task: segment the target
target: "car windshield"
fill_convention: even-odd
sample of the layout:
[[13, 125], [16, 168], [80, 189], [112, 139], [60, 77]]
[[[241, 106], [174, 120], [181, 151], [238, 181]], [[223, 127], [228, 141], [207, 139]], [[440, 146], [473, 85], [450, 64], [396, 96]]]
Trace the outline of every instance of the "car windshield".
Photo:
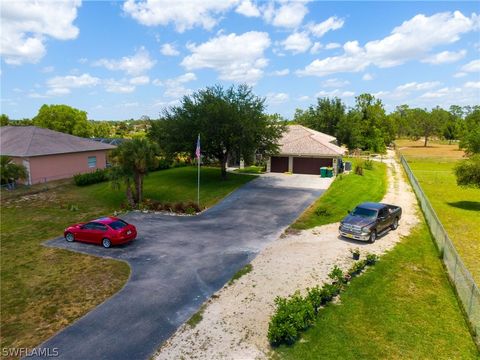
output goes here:
[[352, 215], [357, 216], [368, 218], [375, 218], [377, 213], [376, 210], [368, 209], [360, 207], [358, 207], [353, 210]]
[[128, 225], [125, 221], [121, 220], [117, 220], [109, 224], [109, 225], [112, 229], [117, 230], [121, 229], [127, 226]]

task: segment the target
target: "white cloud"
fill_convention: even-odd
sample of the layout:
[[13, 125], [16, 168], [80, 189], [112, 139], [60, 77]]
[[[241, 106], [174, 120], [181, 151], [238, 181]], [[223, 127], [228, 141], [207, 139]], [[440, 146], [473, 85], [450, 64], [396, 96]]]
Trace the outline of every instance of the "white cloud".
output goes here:
[[458, 72], [454, 74], [453, 77], [455, 78], [459, 78], [463, 77], [467, 75], [467, 73], [463, 72]]
[[434, 64], [434, 65], [438, 64], [451, 63], [455, 62], [465, 57], [467, 52], [466, 50], [461, 50], [457, 52], [449, 51], [445, 51], [435, 54], [429, 56], [421, 61], [425, 63]]
[[342, 91], [338, 89], [334, 89], [336, 90], [328, 91], [322, 90], [318, 92], [315, 96], [318, 98], [319, 97], [341, 97], [339, 98], [346, 97], [350, 97], [354, 96], [355, 93], [352, 91]]
[[23, 63], [36, 63], [46, 54], [45, 43], [50, 37], [59, 40], [69, 40], [74, 39], [79, 35], [79, 30], [73, 23], [77, 16], [77, 8], [81, 6], [81, 0], [63, 1], [56, 2], [45, 0], [31, 1], [18, 0], [14, 1], [0, 1], [1, 24], [0, 41], [0, 53], [7, 64], [19, 65]]
[[365, 73], [362, 77], [362, 78], [364, 81], [368, 81], [373, 80], [373, 76], [369, 73]]
[[480, 81], [475, 81], [477, 82], [471, 81], [464, 83], [464, 87], [467, 88], [480, 89]]
[[307, 51], [310, 47], [312, 43], [307, 33], [305, 32], [295, 32], [287, 37], [282, 43], [284, 49], [293, 53], [294, 54], [303, 53]]
[[328, 43], [325, 47], [325, 49], [329, 50], [339, 48], [341, 47], [341, 44], [332, 42], [333, 43]]
[[152, 82], [153, 85], [158, 86], [162, 86], [163, 84], [161, 80], [159, 79], [154, 79]]
[[480, 59], [475, 60], [471, 61], [470, 62], [462, 66], [461, 71], [464, 72], [480, 72]]
[[287, 68], [280, 70], [278, 70], [273, 72], [272, 75], [277, 76], [285, 76], [289, 74], [290, 72], [291, 71]]
[[236, 12], [245, 16], [250, 17], [259, 17], [261, 14], [258, 8], [249, 0], [243, 0], [240, 5], [236, 8], [235, 12]]
[[165, 86], [165, 90], [164, 95], [169, 98], [179, 98], [192, 92], [192, 90], [185, 87], [185, 83], [186, 84], [197, 79], [196, 74], [189, 72], [172, 79], [168, 79], [161, 82], [161, 86]]
[[162, 45], [160, 51], [163, 55], [168, 56], [178, 56], [180, 53], [175, 47], [173, 44], [166, 43]]
[[236, 0], [219, 0], [186, 1], [154, 0], [139, 1], [133, 0], [127, 0], [123, 5], [123, 10], [129, 15], [141, 24], [148, 26], [155, 26], [173, 24], [178, 32], [183, 32], [186, 30], [199, 26], [210, 31], [220, 20], [222, 14], [231, 9], [238, 1]]
[[120, 81], [112, 79], [110, 79], [105, 81], [105, 89], [107, 92], [118, 93], [131, 93], [135, 91], [136, 87], [133, 85], [129, 84], [124, 81]]
[[149, 77], [144, 75], [143, 76], [139, 76], [131, 78], [129, 81], [130, 84], [135, 85], [145, 85], [149, 83], [150, 81]]
[[323, 47], [321, 43], [319, 42], [315, 42], [313, 46], [311, 47], [310, 52], [311, 54], [315, 54], [319, 52], [322, 48]]
[[346, 80], [337, 79], [335, 78], [330, 78], [332, 79], [328, 79], [322, 82], [321, 86], [323, 87], [334, 88], [338, 88], [346, 86], [350, 84], [350, 82]]
[[340, 72], [357, 72], [362, 71], [368, 66], [372, 64], [382, 68], [397, 66], [414, 59], [421, 59], [436, 46], [449, 44], [458, 41], [461, 34], [476, 30], [479, 26], [479, 17], [474, 13], [469, 17], [464, 16], [461, 12], [455, 10], [454, 14], [449, 12], [435, 14], [429, 17], [421, 14], [415, 16], [392, 30], [392, 34], [380, 40], [368, 41], [364, 47], [360, 47], [357, 41], [351, 41], [344, 44], [344, 54], [319, 60], [315, 60], [304, 69], [298, 71], [298, 75], [307, 75], [324, 76]]
[[270, 45], [270, 39], [268, 33], [252, 31], [239, 35], [233, 33], [226, 35], [221, 35], [199, 45], [193, 44], [186, 45], [192, 54], [184, 58], [181, 64], [188, 70], [204, 68], [214, 69], [219, 72], [220, 79], [242, 82], [253, 84], [263, 76], [263, 68], [267, 66], [268, 61], [264, 56], [264, 52]]
[[310, 97], [305, 95], [303, 96], [301, 96], [296, 99], [299, 101], [306, 101], [310, 100]]
[[289, 100], [289, 95], [286, 93], [273, 93], [273, 92], [267, 94], [267, 102], [270, 104], [280, 104], [285, 102]]
[[337, 16], [333, 16], [318, 24], [311, 23], [307, 26], [309, 30], [314, 36], [318, 37], [322, 37], [325, 33], [342, 28], [344, 24], [344, 20], [336, 17]]
[[434, 82], [421, 82], [423, 83], [412, 82], [397, 86], [396, 90], [399, 91], [403, 92], [418, 91], [426, 90], [434, 88], [442, 84], [441, 83], [437, 81], [432, 81]]
[[151, 58], [148, 51], [142, 46], [133, 56], [129, 57], [125, 56], [118, 60], [112, 59], [101, 59], [93, 63], [93, 65], [98, 66], [102, 66], [112, 71], [125, 71], [127, 74], [135, 76], [135, 75], [139, 75], [150, 69], [155, 65], [156, 61]]
[[98, 85], [102, 81], [98, 78], [94, 77], [87, 73], [85, 73], [79, 76], [73, 75], [62, 76], [58, 76], [48, 79], [46, 83], [48, 89], [46, 94], [53, 96], [69, 94], [70, 93], [70, 89], [75, 88], [90, 87]]
[[277, 27], [292, 28], [296, 28], [300, 26], [305, 16], [308, 12], [308, 10], [304, 3], [300, 1], [291, 1], [289, 2], [283, 2], [279, 8], [275, 8], [274, 3], [270, 2], [263, 10], [263, 15], [265, 20], [269, 23]]

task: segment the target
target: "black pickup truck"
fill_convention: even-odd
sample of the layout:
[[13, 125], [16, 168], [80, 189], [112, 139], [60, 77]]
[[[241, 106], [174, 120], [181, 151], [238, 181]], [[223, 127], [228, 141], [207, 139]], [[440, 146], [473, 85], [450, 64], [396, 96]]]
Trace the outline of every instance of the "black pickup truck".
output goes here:
[[341, 236], [352, 239], [367, 241], [374, 243], [378, 235], [391, 229], [395, 230], [398, 226], [402, 213], [402, 209], [397, 206], [387, 204], [367, 202], [359, 205], [344, 218], [340, 223], [339, 231]]

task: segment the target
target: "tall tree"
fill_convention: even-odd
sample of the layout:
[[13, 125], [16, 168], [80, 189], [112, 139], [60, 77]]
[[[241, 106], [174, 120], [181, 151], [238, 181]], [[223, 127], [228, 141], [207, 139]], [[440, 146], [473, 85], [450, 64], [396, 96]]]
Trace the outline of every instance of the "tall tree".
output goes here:
[[145, 139], [132, 139], [134, 140], [124, 142], [111, 152], [111, 158], [114, 165], [112, 169], [112, 180], [114, 180], [114, 184], [118, 184], [119, 180], [123, 180], [125, 184], [126, 190], [127, 201], [134, 207], [143, 201], [143, 185], [144, 177], [149, 173], [149, 169], [154, 168], [158, 162], [156, 155], [158, 155], [158, 146]]
[[10, 120], [8, 116], [4, 114], [1, 114], [0, 117], [0, 126], [5, 126], [9, 125]]
[[28, 172], [25, 166], [14, 163], [12, 158], [1, 154], [0, 159], [0, 166], [1, 184], [10, 184], [14, 182], [19, 179], [26, 179], [28, 176]]
[[465, 129], [460, 142], [460, 148], [464, 149], [467, 155], [471, 155], [480, 153], [480, 109], [474, 109], [470, 114], [465, 117]]
[[416, 108], [412, 109], [408, 112], [409, 120], [413, 127], [413, 131], [414, 135], [424, 138], [424, 146], [427, 147], [429, 138], [435, 135], [438, 135], [440, 130], [440, 125], [438, 117], [434, 116], [430, 113], [424, 109]]
[[346, 108], [344, 103], [337, 97], [331, 99], [326, 97], [324, 98], [318, 98], [316, 106], [310, 106], [307, 110], [303, 111], [299, 109], [295, 112], [294, 121], [297, 123], [313, 129], [337, 137], [337, 127], [339, 123], [345, 116]]
[[33, 125], [53, 130], [78, 136], [87, 137], [91, 136], [91, 127], [87, 119], [87, 113], [85, 112], [66, 105], [48, 105], [44, 104], [40, 109], [37, 115], [33, 119]]
[[227, 175], [226, 170], [227, 160], [230, 154], [238, 154], [246, 158], [250, 157], [252, 153], [272, 154], [278, 151], [278, 140], [285, 129], [283, 123], [277, 121], [275, 117], [264, 115], [265, 99], [256, 96], [248, 85], [232, 86], [226, 89], [218, 85], [194, 92], [192, 95], [183, 97], [180, 105], [164, 110], [163, 117], [160, 121], [152, 121], [149, 137], [157, 142], [165, 153], [170, 155], [180, 152], [187, 152], [193, 155], [197, 136], [201, 134], [201, 151], [203, 156], [217, 159], [221, 165], [221, 176], [225, 179]]

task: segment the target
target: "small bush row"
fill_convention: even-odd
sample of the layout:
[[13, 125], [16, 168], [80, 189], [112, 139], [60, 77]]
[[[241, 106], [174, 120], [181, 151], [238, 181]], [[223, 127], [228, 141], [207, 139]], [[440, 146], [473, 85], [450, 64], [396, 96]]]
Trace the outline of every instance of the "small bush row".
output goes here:
[[77, 186], [84, 186], [107, 181], [109, 180], [109, 170], [107, 169], [97, 169], [96, 171], [88, 173], [78, 174], [73, 177], [74, 181]]
[[327, 304], [344, 289], [351, 278], [360, 274], [367, 265], [372, 266], [378, 261], [378, 257], [373, 254], [368, 254], [365, 260], [361, 260], [354, 263], [350, 269], [345, 273], [336, 265], [328, 275], [332, 282], [326, 283], [321, 287], [317, 285], [309, 290], [308, 287], [306, 296], [302, 296], [299, 291], [286, 298], [278, 297], [275, 300], [276, 309], [270, 321], [268, 331], [268, 340], [272, 346], [278, 346], [282, 344], [290, 345], [296, 342], [302, 332], [309, 328], [313, 323], [321, 308]]
[[197, 203], [191, 202], [177, 202], [173, 203], [156, 201], [158, 200], [145, 199], [140, 208], [143, 210], [160, 211], [165, 211], [183, 214], [188, 214], [192, 215], [201, 211], [202, 210]]

